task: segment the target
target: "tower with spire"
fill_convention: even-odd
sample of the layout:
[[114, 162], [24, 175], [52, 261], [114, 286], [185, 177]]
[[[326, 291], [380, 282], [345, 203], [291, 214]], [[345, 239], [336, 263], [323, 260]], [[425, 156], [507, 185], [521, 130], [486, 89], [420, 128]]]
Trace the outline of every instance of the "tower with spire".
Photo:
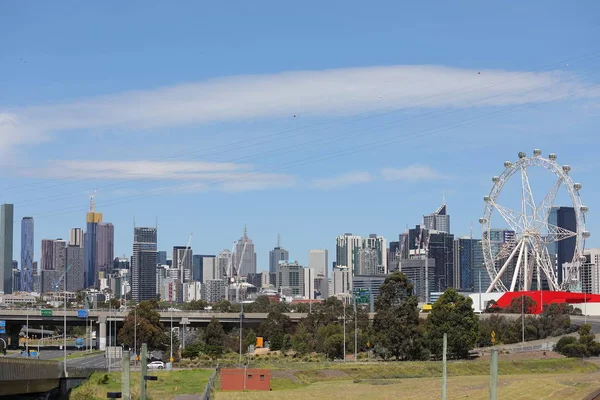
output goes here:
[[257, 262], [255, 250], [252, 240], [248, 235], [247, 225], [244, 224], [243, 236], [236, 243], [235, 262], [236, 269], [239, 267], [238, 276], [248, 276], [249, 273], [256, 273], [257, 269]]
[[277, 237], [277, 244], [275, 248], [269, 252], [269, 273], [277, 273], [277, 267], [280, 261], [289, 261], [289, 252], [281, 246], [281, 236], [278, 232]]
[[439, 231], [439, 232], [450, 233], [450, 216], [448, 213], [445, 196], [445, 193], [443, 193], [442, 201], [442, 205], [434, 212], [430, 214], [423, 216], [423, 228], [428, 229]]

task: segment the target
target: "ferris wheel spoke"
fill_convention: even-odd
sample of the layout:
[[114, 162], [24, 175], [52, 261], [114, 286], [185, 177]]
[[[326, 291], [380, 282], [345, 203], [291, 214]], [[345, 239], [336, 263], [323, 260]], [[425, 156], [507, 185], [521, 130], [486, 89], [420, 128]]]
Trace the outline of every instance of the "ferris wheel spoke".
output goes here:
[[498, 211], [505, 221], [509, 224], [510, 228], [516, 232], [522, 230], [523, 223], [522, 223], [524, 215], [519, 212], [500, 205], [494, 202], [492, 202], [493, 207]]
[[561, 227], [552, 224], [546, 223], [547, 230], [547, 234], [544, 239], [545, 244], [556, 242], [577, 236], [577, 233]]
[[522, 186], [522, 222], [525, 227], [528, 222], [528, 218], [532, 218], [535, 219], [536, 213], [536, 205], [529, 181], [526, 167], [522, 166], [521, 168]]
[[539, 221], [545, 222], [548, 221], [549, 216], [553, 206], [558, 192], [563, 182], [562, 176], [561, 178], [558, 178], [556, 182], [540, 203], [536, 207], [538, 214], [535, 218]]

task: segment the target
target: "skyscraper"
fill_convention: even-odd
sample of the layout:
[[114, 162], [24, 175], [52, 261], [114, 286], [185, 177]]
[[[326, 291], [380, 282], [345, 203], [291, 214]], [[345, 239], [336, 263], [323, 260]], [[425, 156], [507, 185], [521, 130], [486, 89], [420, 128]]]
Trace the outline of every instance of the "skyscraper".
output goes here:
[[74, 246], [83, 247], [84, 245], [84, 234], [82, 229], [80, 228], [72, 228], [70, 231], [69, 244], [70, 246]]
[[[555, 269], [559, 283], [563, 283], [563, 264], [572, 262], [574, 257], [576, 242], [576, 237], [572, 237], [554, 242], [548, 244], [548, 250], [550, 255], [555, 261]], [[577, 221], [575, 211], [573, 207], [552, 207], [548, 217], [548, 223], [557, 227], [565, 229], [572, 232], [577, 232]]]
[[483, 267], [484, 263], [482, 241], [479, 239], [473, 239], [469, 237], [462, 237], [454, 240], [454, 266], [453, 287], [458, 290], [469, 291], [480, 291], [479, 285], [479, 274], [483, 274], [481, 277], [482, 286], [481, 291], [486, 291], [489, 285], [484, 287], [483, 282], [489, 280], [488, 274]]
[[2, 204], [0, 208], [0, 290], [5, 294], [12, 294], [12, 272], [13, 250], [13, 228], [14, 208], [13, 204]]
[[362, 246], [362, 238], [359, 236], [352, 235], [352, 233], [345, 233], [345, 234], [336, 238], [336, 267], [347, 267], [351, 274], [354, 274], [358, 263], [358, 252]]
[[239, 268], [238, 275], [241, 276], [247, 276], [248, 273], [256, 273], [256, 255], [253, 242], [247, 235], [247, 229], [245, 225], [243, 235], [237, 243], [236, 246], [235, 260], [236, 262], [235, 267]]
[[70, 269], [66, 273], [66, 290], [70, 292], [76, 292], [84, 289], [85, 263], [85, 251], [83, 247], [73, 245], [69, 245], [66, 249], [66, 262]]
[[280, 244], [280, 238], [278, 234], [278, 240], [277, 245], [274, 249], [269, 252], [269, 272], [272, 273], [276, 272], [279, 261], [289, 261], [289, 252], [283, 248]]
[[98, 278], [99, 273], [104, 273], [105, 275], [111, 272], [114, 260], [114, 226], [110, 223], [98, 223], [96, 229], [96, 258], [95, 267], [96, 269], [95, 282]]
[[423, 215], [424, 224], [424, 228], [431, 229], [446, 233], [450, 233], [450, 216], [447, 212], [447, 206], [444, 202], [434, 213], [427, 215]]
[[[230, 250], [226, 249], [222, 250], [217, 256], [217, 264], [219, 269], [220, 269], [222, 276], [228, 276], [229, 272], [228, 269], [230, 265], [231, 262], [235, 260], [232, 259], [232, 254]], [[204, 280], [201, 281], [204, 282]]]
[[186, 283], [192, 281], [192, 269], [193, 262], [192, 249], [185, 246], [173, 246], [173, 267], [180, 270], [180, 276], [179, 278], [181, 283]]
[[85, 270], [85, 288], [93, 287], [97, 284], [96, 280], [98, 269], [97, 263], [98, 259], [97, 238], [97, 232], [98, 224], [102, 223], [102, 214], [95, 211], [94, 195], [90, 195], [90, 210], [86, 215], [86, 231], [84, 236], [86, 265]]
[[34, 247], [34, 221], [32, 217], [23, 217], [21, 224], [21, 270], [20, 275], [21, 283], [20, 287], [23, 292], [33, 292], [33, 269]]
[[134, 227], [134, 236], [133, 251], [131, 259], [131, 278], [132, 298], [138, 302], [155, 298], [157, 293], [156, 271], [157, 251], [157, 228], [147, 227]]
[[309, 250], [309, 254], [308, 258], [309, 262], [308, 268], [314, 269], [316, 277], [323, 277], [328, 278], [328, 250], [324, 249], [316, 249], [312, 250]]

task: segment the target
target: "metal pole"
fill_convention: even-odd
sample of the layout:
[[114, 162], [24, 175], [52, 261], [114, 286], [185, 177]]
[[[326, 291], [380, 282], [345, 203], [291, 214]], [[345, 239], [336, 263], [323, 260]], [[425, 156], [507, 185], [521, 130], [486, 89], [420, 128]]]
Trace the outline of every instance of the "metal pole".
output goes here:
[[497, 394], [498, 372], [498, 349], [492, 349], [491, 352], [490, 376], [489, 399], [492, 400], [497, 400]]
[[173, 357], [173, 312], [171, 307], [171, 320], [170, 339], [170, 363], [172, 363]]
[[444, 333], [443, 336], [443, 355], [442, 353], [443, 358], [442, 363], [443, 361], [442, 370], [442, 400], [446, 400], [447, 398], [447, 333]]
[[134, 307], [134, 354], [135, 356], [134, 365], [137, 365], [137, 319], [137, 303]]
[[483, 311], [482, 306], [482, 302], [481, 285], [481, 270], [480, 268], [478, 272], [479, 288], [479, 308], [482, 313]]
[[63, 335], [63, 362], [64, 374], [66, 378], [68, 376], [67, 369], [67, 361], [66, 340], [66, 331], [67, 327], [66, 322], [66, 311], [67, 297], [66, 286], [64, 289], [64, 308], [63, 325], [64, 330]]
[[523, 350], [525, 339], [525, 332], [524, 327], [525, 329], [524, 318], [524, 297], [522, 294], [521, 298], [522, 306], [522, 319], [522, 348]]
[[143, 343], [141, 347], [141, 372], [140, 395], [140, 400], [147, 400], [147, 389], [146, 384], [145, 377], [147, 373], [147, 344]]
[[345, 300], [346, 300], [344, 297], [343, 310], [343, 360], [345, 363], [346, 359], [346, 304]]
[[130, 351], [125, 351], [127, 352], [123, 352], [122, 365], [122, 391], [123, 399], [130, 400]]
[[243, 302], [241, 302], [240, 320], [239, 337], [239, 363], [241, 366], [242, 362], [242, 339], [243, 319]]
[[28, 329], [29, 325], [28, 318], [29, 312], [28, 305], [26, 308], [26, 351], [28, 356], [29, 354], [28, 342], [29, 336]]
[[111, 333], [112, 333], [110, 317], [111, 311], [111, 306], [109, 306], [109, 312], [107, 320], [108, 322], [108, 341], [107, 350], [108, 354], [107, 356], [108, 368], [109, 373], [111, 370], [111, 353], [110, 349], [111, 343]]
[[354, 344], [355, 362], [359, 361], [358, 360], [358, 356], [357, 343], [358, 343], [357, 338], [357, 325], [358, 327], [357, 320], [358, 317], [357, 312], [357, 308], [356, 299], [355, 295], [353, 295], [354, 305], [354, 318], [355, 322], [354, 333]]

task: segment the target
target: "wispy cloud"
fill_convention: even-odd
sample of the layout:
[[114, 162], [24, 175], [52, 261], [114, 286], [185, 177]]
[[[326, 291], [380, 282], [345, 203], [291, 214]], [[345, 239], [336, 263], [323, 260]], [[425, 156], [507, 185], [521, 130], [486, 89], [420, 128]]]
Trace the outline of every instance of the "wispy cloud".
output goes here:
[[398, 180], [414, 182], [423, 181], [439, 180], [447, 177], [441, 174], [431, 167], [422, 165], [411, 165], [404, 168], [385, 168], [381, 170], [381, 174], [384, 180], [390, 181], [394, 181]]
[[332, 113], [350, 113], [359, 110], [392, 107], [463, 107], [522, 104], [534, 102], [544, 102], [566, 95], [568, 91], [583, 87], [584, 83], [569, 74], [560, 71], [537, 73], [492, 70], [480, 71], [437, 66], [390, 66], [310, 71], [288, 72], [276, 74], [232, 77], [176, 85], [149, 90], [134, 91], [99, 97], [95, 97], [57, 104], [0, 110], [0, 151], [25, 143], [38, 143], [52, 139], [52, 135], [62, 131], [104, 129], [146, 129], [177, 126], [215, 121], [224, 121], [290, 115], [328, 115]]
[[[294, 177], [285, 174], [267, 173], [253, 170], [252, 166], [247, 164], [200, 162], [154, 161], [120, 161], [65, 160], [50, 162], [42, 168], [32, 168], [19, 170], [21, 175], [48, 178], [75, 179], [93, 179], [105, 181], [131, 181], [133, 186], [125, 189], [130, 190], [138, 190], [135, 186], [137, 181], [159, 182], [157, 183], [175, 182], [174, 185], [149, 189], [149, 192], [165, 190], [169, 189], [180, 193], [187, 192], [195, 192], [218, 188], [218, 189], [231, 192], [236, 191], [257, 190], [270, 188], [290, 186], [294, 183]], [[147, 191], [143, 187], [140, 191]]]
[[319, 179], [313, 180], [313, 186], [320, 189], [335, 189], [347, 186], [371, 182], [374, 178], [373, 175], [368, 172], [350, 172], [342, 175], [330, 178]]

